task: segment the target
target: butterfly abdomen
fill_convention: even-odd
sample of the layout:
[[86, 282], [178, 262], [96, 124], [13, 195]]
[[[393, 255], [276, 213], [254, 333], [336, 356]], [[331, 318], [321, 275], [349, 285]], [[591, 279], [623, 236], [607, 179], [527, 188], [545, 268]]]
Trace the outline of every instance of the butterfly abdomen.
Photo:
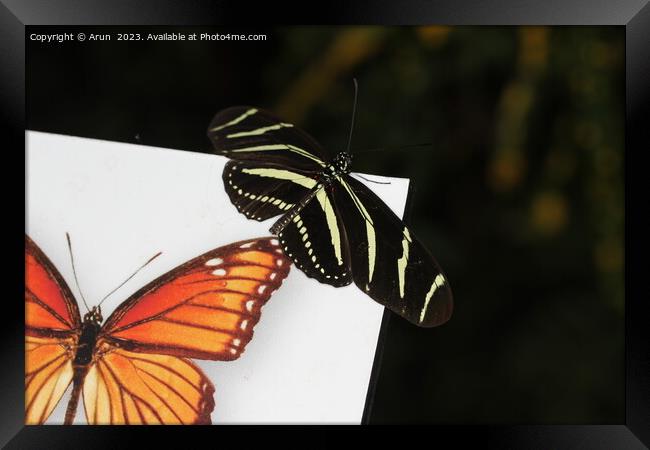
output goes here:
[[273, 234], [277, 235], [314, 199], [320, 190], [332, 184], [329, 178], [327, 180], [318, 185], [310, 191], [308, 195], [301, 199], [299, 203], [295, 204], [289, 211], [278, 219], [269, 230]]
[[73, 388], [71, 396], [67, 406], [64, 425], [70, 425], [73, 423], [82, 389], [84, 380], [89, 369], [89, 365], [84, 365], [82, 366], [74, 366], [73, 383]]
[[64, 424], [72, 424], [75, 416], [84, 380], [91, 364], [96, 343], [101, 327], [96, 321], [87, 319], [83, 322], [77, 348], [73, 362], [73, 389], [71, 397], [67, 407]]

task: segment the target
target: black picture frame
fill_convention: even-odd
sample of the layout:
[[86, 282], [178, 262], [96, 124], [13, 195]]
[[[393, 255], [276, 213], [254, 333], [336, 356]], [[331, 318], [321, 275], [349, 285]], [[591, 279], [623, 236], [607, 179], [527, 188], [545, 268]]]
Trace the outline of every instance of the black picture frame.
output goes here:
[[[619, 0], [607, 2], [590, 2], [585, 0], [534, 2], [526, 0], [493, 2], [476, 0], [454, 1], [411, 0], [398, 2], [390, 1], [322, 2], [318, 7], [299, 9], [291, 2], [256, 3], [253, 9], [247, 2], [198, 0], [193, 2], [156, 1], [88, 1], [2, 0], [0, 6], [0, 66], [3, 134], [4, 182], [5, 255], [13, 271], [4, 278], [10, 291], [6, 293], [2, 332], [2, 413], [0, 444], [13, 448], [54, 448], [64, 447], [95, 448], [115, 447], [116, 438], [126, 433], [143, 437], [166, 440], [178, 431], [104, 427], [32, 427], [24, 425], [24, 322], [19, 290], [23, 277], [24, 196], [16, 194], [17, 177], [25, 172], [19, 169], [25, 146], [25, 25], [249, 25], [266, 21], [281, 24], [382, 24], [404, 25], [427, 24], [465, 25], [616, 25], [626, 27], [626, 128], [625, 182], [626, 340], [626, 407], [624, 424], [612, 424], [539, 426], [515, 424], [508, 426], [433, 426], [425, 434], [436, 438], [431, 442], [452, 441], [458, 447], [473, 441], [494, 448], [577, 448], [628, 449], [650, 447], [650, 333], [648, 325], [649, 309], [641, 259], [647, 247], [645, 237], [648, 221], [644, 213], [646, 171], [642, 156], [650, 147], [650, 6], [645, 0]], [[212, 438], [217, 430], [189, 430], [189, 439]]]

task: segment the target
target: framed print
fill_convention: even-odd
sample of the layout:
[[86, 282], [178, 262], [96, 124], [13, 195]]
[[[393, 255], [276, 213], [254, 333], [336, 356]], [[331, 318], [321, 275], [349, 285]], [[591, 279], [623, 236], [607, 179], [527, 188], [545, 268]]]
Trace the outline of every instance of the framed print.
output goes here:
[[[639, 257], [645, 251], [641, 154], [647, 145], [649, 7], [641, 0], [595, 5], [582, 1], [535, 5], [519, 2], [449, 4], [415, 1], [320, 5], [314, 17], [283, 4], [259, 6], [253, 19], [249, 5], [228, 2], [144, 3], [122, 8], [103, 2], [76, 4], [2, 1], [3, 97], [9, 131], [5, 136], [6, 172], [24, 174], [24, 197], [15, 194], [17, 182], [8, 178], [7, 200], [23, 213], [7, 213], [12, 258], [28, 265], [7, 279], [26, 285], [26, 308], [12, 300], [6, 313], [3, 352], [7, 379], [3, 445], [32, 449], [38, 442], [100, 444], [116, 433], [152, 433], [145, 427], [42, 427], [41, 423], [152, 423], [251, 424], [418, 424], [444, 442], [488, 445], [495, 448], [643, 448], [650, 445], [647, 314]], [[151, 386], [136, 396], [127, 376], [111, 370], [118, 360], [165, 368], [168, 377], [188, 370], [186, 377], [160, 384], [161, 373], [144, 370]], [[32, 383], [48, 357], [65, 365], [49, 365], [56, 378], [41, 376], [53, 395], [38, 394]], [[231, 298], [234, 272], [248, 282]], [[183, 296], [177, 313], [161, 307]], [[164, 427], [161, 436], [185, 432], [183, 427]], [[200, 307], [186, 300], [193, 295], [206, 296]], [[212, 427], [191, 428], [211, 439]], [[94, 349], [87, 359], [78, 348]]]

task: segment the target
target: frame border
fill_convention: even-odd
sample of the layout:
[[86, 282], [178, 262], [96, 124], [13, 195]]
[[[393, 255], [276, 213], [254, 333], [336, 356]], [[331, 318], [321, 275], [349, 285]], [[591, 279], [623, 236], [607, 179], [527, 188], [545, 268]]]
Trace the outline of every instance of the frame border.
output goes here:
[[[298, 10], [288, 2], [275, 2], [256, 5], [257, 16], [251, 17], [249, 4], [243, 2], [198, 0], [191, 3], [168, 0], [112, 1], [89, 0], [82, 2], [71, 0], [0, 0], [0, 34], [1, 119], [8, 129], [3, 135], [7, 155], [19, 155], [25, 149], [25, 27], [29, 25], [194, 25], [254, 24], [270, 20], [283, 24], [328, 24], [409, 25], [427, 24], [470, 25], [624, 25], [626, 30], [626, 146], [625, 169], [626, 317], [625, 321], [626, 389], [625, 424], [597, 425], [430, 426], [427, 431], [439, 441], [453, 442], [455, 446], [475, 442], [491, 448], [560, 448], [635, 449], [650, 446], [650, 334], [647, 324], [650, 310], [640, 261], [645, 248], [644, 233], [650, 223], [639, 208], [633, 209], [633, 201], [644, 201], [641, 181], [647, 176], [637, 154], [650, 148], [650, 5], [646, 0], [612, 0], [605, 2], [549, 0], [543, 3], [526, 0], [508, 0], [497, 3], [484, 0], [443, 1], [409, 0], [394, 2], [387, 0], [321, 3], [316, 13]], [[0, 444], [12, 448], [38, 448], [46, 441], [50, 448], [69, 447], [71, 442], [94, 448], [109, 448], [112, 440], [125, 433], [151, 438], [145, 427], [82, 427], [78, 428], [25, 426], [22, 409], [15, 406], [23, 404], [24, 368], [15, 361], [24, 361], [23, 345], [24, 323], [11, 320], [24, 314], [22, 303], [8, 300], [6, 314], [11, 316], [2, 329], [3, 394], [4, 406], [0, 428]], [[25, 210], [23, 199], [10, 195], [5, 197], [17, 211], [22, 209], [23, 221], [9, 221], [11, 238], [8, 248], [15, 260], [22, 259]], [[381, 355], [381, 344], [377, 350], [362, 422], [366, 423], [372, 403], [373, 381], [378, 374]], [[9, 298], [20, 298], [20, 284], [24, 278], [24, 266], [15, 265]], [[205, 428], [193, 428], [192, 440], [206, 432], [206, 438], [213, 440], [215, 436]], [[16, 188], [12, 177], [3, 177], [7, 193], [13, 193]], [[169, 439], [169, 427], [157, 429], [161, 439]], [[385, 313], [379, 340], [383, 340], [387, 317]], [[331, 435], [316, 431], [324, 440]], [[187, 437], [178, 441], [187, 444]]]

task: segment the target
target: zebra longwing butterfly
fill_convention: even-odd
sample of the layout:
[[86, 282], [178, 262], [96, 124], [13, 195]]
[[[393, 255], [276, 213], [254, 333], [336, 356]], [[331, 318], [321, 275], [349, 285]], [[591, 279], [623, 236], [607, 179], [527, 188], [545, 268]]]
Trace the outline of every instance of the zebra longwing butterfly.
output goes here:
[[306, 275], [326, 284], [338, 287], [354, 283], [371, 298], [420, 327], [440, 326], [450, 318], [453, 307], [452, 293], [446, 278], [436, 261], [404, 223], [370, 189], [350, 175], [351, 153], [341, 151], [333, 158], [309, 135], [292, 124], [279, 120], [269, 113], [254, 107], [239, 106], [226, 109], [217, 114], [208, 127], [208, 134], [217, 154], [230, 158], [223, 171], [223, 182], [230, 199], [239, 211], [250, 219], [261, 221], [280, 215], [270, 231], [277, 235], [286, 254]]

